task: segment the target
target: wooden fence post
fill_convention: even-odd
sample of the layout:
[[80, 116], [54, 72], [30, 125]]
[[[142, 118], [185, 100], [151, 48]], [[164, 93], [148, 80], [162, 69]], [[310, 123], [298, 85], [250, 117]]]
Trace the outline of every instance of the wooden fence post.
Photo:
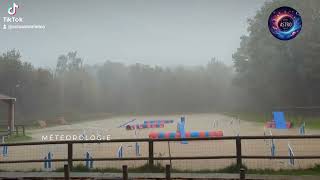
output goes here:
[[127, 165], [123, 165], [122, 167], [123, 171], [123, 180], [128, 180], [128, 169]]
[[240, 170], [240, 180], [245, 180], [245, 170], [246, 169], [242, 168]]
[[153, 141], [151, 140], [149, 140], [149, 162], [148, 162], [150, 167], [153, 167], [154, 165], [154, 156]]
[[73, 159], [72, 161], [73, 157], [73, 144], [69, 142], [68, 145], [68, 165], [70, 170], [72, 170], [73, 166]]
[[166, 165], [166, 180], [170, 180], [171, 178], [171, 166], [170, 165]]
[[70, 180], [70, 169], [68, 165], [66, 163], [64, 166], [64, 179], [66, 180]]
[[236, 138], [236, 149], [237, 163], [238, 168], [241, 168], [242, 166], [242, 159], [241, 155], [242, 157], [241, 143], [241, 139], [238, 135]]

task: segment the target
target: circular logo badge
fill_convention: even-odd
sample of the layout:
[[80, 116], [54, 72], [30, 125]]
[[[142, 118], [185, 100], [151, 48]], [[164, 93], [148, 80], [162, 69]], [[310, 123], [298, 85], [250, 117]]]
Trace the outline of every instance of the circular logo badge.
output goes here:
[[281, 7], [276, 9], [270, 14], [268, 22], [268, 26], [270, 31], [273, 36], [280, 40], [289, 40], [294, 38], [298, 35], [302, 28], [302, 21], [301, 17], [298, 12], [294, 9], [290, 7]]

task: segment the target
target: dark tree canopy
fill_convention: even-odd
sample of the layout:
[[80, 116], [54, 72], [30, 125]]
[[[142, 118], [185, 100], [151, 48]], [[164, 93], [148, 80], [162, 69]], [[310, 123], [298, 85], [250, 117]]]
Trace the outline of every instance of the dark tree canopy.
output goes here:
[[[248, 29], [249, 35], [241, 37], [241, 44], [237, 51], [233, 54], [234, 64], [237, 74], [235, 83], [248, 90], [254, 103], [262, 108], [278, 106], [308, 106], [320, 104], [320, 88], [320, 9], [320, 1], [314, 0], [305, 1], [295, 0], [285, 0], [283, 1], [276, 1], [268, 2], [257, 12], [256, 16], [248, 21], [249, 25]], [[281, 6], [289, 6], [295, 9], [301, 14], [303, 21], [303, 29], [296, 38], [289, 41], [281, 41], [273, 37], [269, 31], [266, 23], [271, 12]]]
[[0, 56], [0, 84], [1, 82], [0, 92], [4, 93], [11, 96], [17, 97], [17, 117], [22, 120], [36, 120], [44, 118], [57, 116], [70, 113], [97, 113], [101, 112], [116, 113], [145, 113], [149, 114], [156, 113], [202, 112], [222, 111], [224, 108], [228, 108], [230, 104], [229, 94], [233, 72], [231, 68], [213, 58], [206, 66], [192, 67], [179, 66], [181, 67], [170, 68], [140, 64], [126, 65], [119, 63], [108, 61], [101, 65], [83, 65], [83, 59], [78, 56], [76, 52], [70, 52], [65, 55], [58, 56], [56, 69], [53, 71], [47, 69], [35, 68], [30, 63], [23, 63], [18, 51], [12, 50]]

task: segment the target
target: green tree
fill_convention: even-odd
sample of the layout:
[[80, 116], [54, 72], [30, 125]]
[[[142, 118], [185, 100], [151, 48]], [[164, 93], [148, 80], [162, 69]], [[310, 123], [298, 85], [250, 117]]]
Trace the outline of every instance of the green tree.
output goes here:
[[[234, 64], [237, 74], [235, 80], [236, 84], [250, 91], [251, 99], [255, 104], [261, 108], [269, 108], [277, 106], [290, 106], [315, 105], [320, 103], [320, 96], [314, 92], [319, 92], [320, 72], [320, 64], [319, 60], [320, 54], [320, 26], [319, 22], [320, 18], [320, 2], [316, 0], [305, 1], [293, 0], [285, 0], [281, 1], [276, 1], [266, 2], [263, 7], [259, 10], [254, 18], [248, 20], [249, 25], [248, 29], [249, 35], [242, 37], [240, 45], [237, 51], [233, 55]], [[273, 37], [269, 31], [267, 25], [269, 15], [272, 11], [281, 6], [289, 6], [295, 8], [301, 14], [303, 21], [303, 29], [295, 39], [288, 41], [281, 41]]]

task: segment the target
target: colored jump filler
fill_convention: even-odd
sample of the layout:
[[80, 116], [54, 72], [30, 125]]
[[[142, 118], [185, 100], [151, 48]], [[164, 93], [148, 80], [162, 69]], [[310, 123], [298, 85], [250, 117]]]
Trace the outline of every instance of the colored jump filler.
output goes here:
[[119, 148], [118, 147], [117, 156], [119, 158], [123, 158], [124, 154], [123, 144], [122, 146], [121, 144]]
[[3, 157], [7, 157], [8, 155], [8, 146], [4, 145], [6, 146], [2, 146], [2, 155]]
[[144, 129], [151, 128], [164, 128], [165, 123], [166, 124], [169, 124], [174, 122], [174, 120], [146, 120], [141, 124], [129, 124], [130, 122], [125, 125], [126, 130]]
[[277, 129], [287, 129], [285, 117], [283, 112], [273, 112], [273, 115], [275, 123]]
[[43, 159], [45, 160], [44, 163], [44, 168], [48, 170], [50, 170], [52, 167], [52, 160], [53, 154], [50, 152], [48, 152], [47, 156]]
[[194, 138], [213, 137], [222, 137], [223, 135], [223, 131], [219, 130], [220, 131], [185, 131], [185, 117], [181, 117], [181, 122], [178, 123], [177, 131], [175, 132], [150, 132], [149, 134], [149, 138], [152, 139], [157, 139], [174, 138]]
[[89, 152], [86, 152], [85, 156], [85, 160], [86, 168], [88, 169], [93, 168], [93, 159]]
[[155, 123], [144, 123], [142, 124], [126, 125], [126, 130], [131, 130], [140, 129], [155, 128], [164, 128], [164, 124], [162, 123], [163, 124]]
[[289, 165], [295, 166], [293, 165], [295, 164], [294, 157], [294, 153], [292, 148], [288, 142], [288, 155], [290, 156], [289, 163], [288, 161]]
[[301, 135], [305, 135], [305, 123], [306, 122], [302, 123], [299, 129], [299, 134]]
[[143, 122], [145, 123], [143, 124], [150, 124], [148, 123], [154, 124], [152, 123], [161, 124], [169, 124], [174, 123], [174, 120], [147, 120]]
[[273, 112], [273, 120], [266, 123], [266, 127], [269, 128], [284, 129], [288, 129], [292, 127], [292, 125], [290, 121], [286, 121], [285, 117], [284, 112]]

